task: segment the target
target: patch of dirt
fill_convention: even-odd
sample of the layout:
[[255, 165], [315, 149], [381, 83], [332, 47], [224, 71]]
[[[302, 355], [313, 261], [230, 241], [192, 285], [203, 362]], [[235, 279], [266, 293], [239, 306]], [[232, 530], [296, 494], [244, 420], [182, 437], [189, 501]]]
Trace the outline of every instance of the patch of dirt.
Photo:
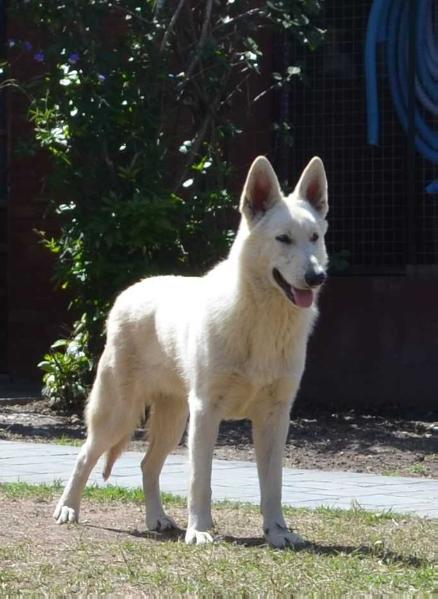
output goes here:
[[[409, 420], [371, 415], [360, 415], [348, 412], [332, 414], [324, 413], [312, 418], [299, 415], [292, 417], [285, 454], [285, 466], [295, 468], [350, 471], [438, 478], [438, 421]], [[11, 439], [38, 442], [47, 442], [61, 438], [83, 439], [85, 435], [83, 423], [77, 415], [59, 415], [52, 411], [46, 401], [41, 400], [24, 405], [7, 405], [0, 408], [0, 439]], [[222, 423], [214, 457], [222, 459], [256, 460], [251, 441], [251, 427], [248, 421]], [[129, 449], [140, 451], [145, 450], [144, 432], [139, 428]], [[185, 437], [177, 450], [184, 451], [186, 442]]]
[[[41, 546], [41, 550], [46, 553], [61, 543], [64, 551], [76, 542], [78, 536], [88, 541], [109, 540], [120, 535], [125, 538], [134, 537], [140, 537], [157, 539], [181, 536], [182, 531], [174, 531], [164, 534], [145, 531], [143, 506], [130, 503], [128, 511], [125, 504], [116, 502], [106, 503], [94, 502], [84, 498], [82, 503], [80, 527], [68, 525], [61, 526], [56, 523], [52, 515], [57, 500], [46, 501], [31, 498], [9, 499], [0, 495], [0, 518], [2, 522], [8, 523], [6, 529], [0, 528], [0, 547], [21, 542], [31, 538], [34, 545]], [[184, 509], [172, 506], [172, 513], [182, 521], [186, 518]]]

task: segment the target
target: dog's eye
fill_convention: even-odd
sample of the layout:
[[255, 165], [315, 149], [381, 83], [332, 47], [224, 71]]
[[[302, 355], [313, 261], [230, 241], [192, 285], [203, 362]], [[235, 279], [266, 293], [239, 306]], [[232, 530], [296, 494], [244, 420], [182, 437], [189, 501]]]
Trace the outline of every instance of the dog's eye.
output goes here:
[[311, 237], [311, 242], [313, 242], [314, 243], [318, 241], [319, 237], [320, 236], [316, 233], [314, 233]]
[[282, 243], [287, 244], [292, 244], [293, 242], [293, 241], [288, 235], [284, 234], [285, 235], [280, 235], [276, 237], [276, 240]]

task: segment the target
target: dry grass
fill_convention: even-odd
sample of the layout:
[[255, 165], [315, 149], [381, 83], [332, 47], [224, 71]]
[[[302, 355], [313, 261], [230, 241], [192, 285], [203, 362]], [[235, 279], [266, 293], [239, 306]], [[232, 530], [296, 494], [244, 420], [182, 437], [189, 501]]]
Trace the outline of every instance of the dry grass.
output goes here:
[[[393, 593], [438, 592], [438, 521], [371, 513], [360, 510], [285, 510], [294, 529], [312, 542], [307, 549], [299, 552], [274, 550], [266, 546], [260, 536], [260, 518], [256, 507], [240, 504], [223, 503], [215, 506], [215, 519], [220, 541], [210, 546], [185, 546], [180, 535], [145, 534], [140, 491], [90, 489], [84, 502], [80, 526], [57, 526], [51, 518], [55, 498], [59, 493], [57, 487], [19, 485], [0, 485], [0, 596], [22, 594], [64, 596], [73, 594], [133, 597], [155, 594], [170, 596], [177, 594], [208, 595], [225, 595], [344, 594], [352, 596], [368, 593], [379, 595]], [[181, 499], [167, 497], [168, 509], [181, 526], [185, 525], [186, 512]]]

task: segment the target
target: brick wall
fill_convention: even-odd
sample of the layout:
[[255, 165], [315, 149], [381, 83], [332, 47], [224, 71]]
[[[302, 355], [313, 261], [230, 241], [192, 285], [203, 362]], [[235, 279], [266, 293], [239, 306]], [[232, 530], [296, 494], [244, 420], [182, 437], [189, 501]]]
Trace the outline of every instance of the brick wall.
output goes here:
[[[41, 246], [35, 230], [54, 230], [54, 223], [43, 219], [46, 208], [46, 202], [41, 192], [41, 176], [47, 164], [42, 155], [35, 159], [13, 159], [10, 163], [10, 187], [8, 211], [8, 368], [11, 377], [29, 377], [34, 378], [40, 376], [35, 366], [52, 341], [58, 337], [66, 305], [65, 299], [53, 290], [53, 267], [51, 255]], [[21, 137], [25, 131], [19, 122], [19, 115], [15, 113], [11, 125], [11, 132]]]
[[[23, 143], [33, 135], [26, 117], [27, 101], [24, 95], [17, 92], [9, 91], [6, 100], [8, 151], [8, 184], [9, 190], [6, 207], [7, 227], [7, 373], [14, 379], [28, 378], [37, 379], [41, 376], [36, 365], [53, 340], [59, 336], [62, 324], [66, 317], [67, 299], [55, 291], [52, 279], [53, 271], [53, 259], [41, 245], [36, 230], [56, 231], [55, 219], [46, 219], [47, 201], [44, 195], [42, 176], [47, 170], [47, 158], [43, 153], [33, 156], [25, 156], [19, 150]], [[16, 77], [36, 75], [37, 65], [30, 54], [13, 61]], [[8, 25], [7, 39], [26, 39], [18, 24], [11, 21]]]

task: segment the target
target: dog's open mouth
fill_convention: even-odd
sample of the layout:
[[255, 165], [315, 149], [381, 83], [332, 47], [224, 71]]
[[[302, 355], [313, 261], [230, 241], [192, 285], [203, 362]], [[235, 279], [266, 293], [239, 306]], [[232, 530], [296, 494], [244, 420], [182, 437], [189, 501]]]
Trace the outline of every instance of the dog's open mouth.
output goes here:
[[275, 267], [273, 270], [273, 275], [274, 279], [279, 286], [284, 292], [288, 299], [296, 305], [300, 307], [307, 308], [311, 306], [313, 302], [313, 291], [310, 289], [301, 289], [294, 287], [287, 282]]

